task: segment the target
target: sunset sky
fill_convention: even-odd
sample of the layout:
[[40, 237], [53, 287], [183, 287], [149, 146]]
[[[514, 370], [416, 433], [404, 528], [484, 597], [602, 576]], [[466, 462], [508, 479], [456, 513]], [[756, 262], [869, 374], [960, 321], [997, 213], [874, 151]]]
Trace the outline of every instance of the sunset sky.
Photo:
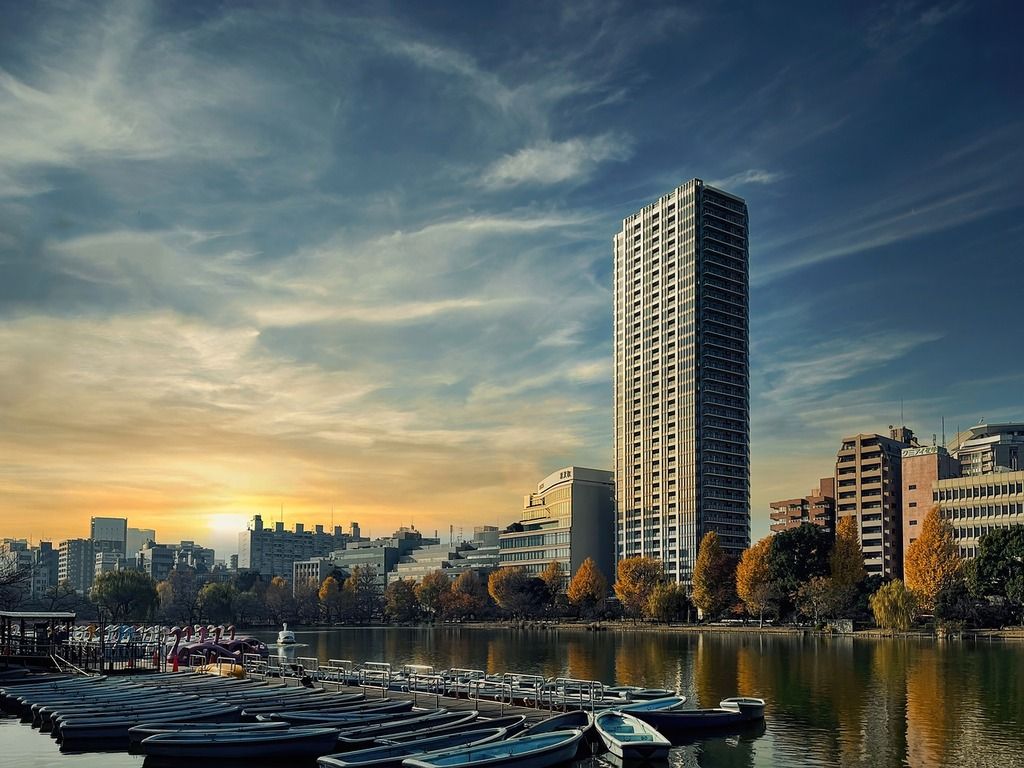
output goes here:
[[536, 481], [566, 464], [611, 468], [611, 238], [625, 216], [695, 175], [746, 198], [750, 210], [753, 535], [767, 533], [768, 501], [806, 493], [827, 473], [843, 433], [884, 430], [900, 416], [923, 437], [986, 420], [1024, 419], [1019, 291], [1024, 281], [1024, 115], [1019, 6], [1012, 3], [799, 4], [787, 15], [774, 4], [526, 3], [32, 3], [7, 1], [0, 27], [0, 535], [56, 540], [87, 535], [90, 515], [127, 516], [131, 526], [156, 528], [161, 541], [194, 539], [227, 556], [250, 515], [312, 524], [356, 520], [373, 536], [410, 522], [425, 531], [511, 522]]

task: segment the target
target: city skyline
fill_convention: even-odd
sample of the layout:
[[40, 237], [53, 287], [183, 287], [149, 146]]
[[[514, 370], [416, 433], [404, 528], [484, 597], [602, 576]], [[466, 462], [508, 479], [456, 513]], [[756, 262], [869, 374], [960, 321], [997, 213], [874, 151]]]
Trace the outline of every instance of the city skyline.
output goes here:
[[98, 3], [67, 8], [9, 3], [0, 40], [0, 504], [4, 536], [57, 540], [87, 536], [90, 517], [122, 517], [166, 541], [195, 540], [225, 555], [252, 514], [308, 525], [357, 521], [376, 536], [412, 522], [422, 531], [512, 522], [537, 479], [566, 464], [612, 469], [612, 262], [608, 243], [626, 215], [693, 176], [741, 196], [750, 209], [751, 538], [768, 534], [770, 501], [803, 493], [832, 467], [843, 436], [906, 422], [922, 440], [984, 421], [1020, 421], [1024, 362], [1005, 353], [1015, 314], [1011, 287], [1024, 281], [1019, 215], [1024, 156], [1017, 139], [1024, 120], [1013, 73], [1020, 70], [1010, 4], [911, 3], [860, 9], [803, 8], [799, 25], [772, 10], [652, 6], [643, 13], [611, 4], [420, 8], [397, 4], [389, 14], [326, 7], [210, 9], [201, 4]]

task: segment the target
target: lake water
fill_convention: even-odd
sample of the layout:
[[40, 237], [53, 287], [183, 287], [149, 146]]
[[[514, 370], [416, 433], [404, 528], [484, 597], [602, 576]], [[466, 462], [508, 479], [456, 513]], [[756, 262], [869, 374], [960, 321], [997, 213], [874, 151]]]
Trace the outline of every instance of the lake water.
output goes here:
[[[675, 689], [699, 706], [716, 706], [720, 698], [740, 694], [760, 696], [768, 701], [766, 727], [740, 734], [709, 738], [672, 750], [672, 767], [872, 766], [1024, 766], [1024, 643], [834, 638], [706, 632], [702, 633], [444, 628], [377, 628], [297, 631], [299, 647], [281, 652], [290, 655], [429, 665], [436, 668], [465, 667], [495, 672], [510, 671]], [[0, 722], [0, 766], [91, 768], [142, 765], [140, 758], [123, 754], [61, 755], [51, 740], [11, 720]], [[595, 768], [605, 768], [603, 761], [595, 759]], [[263, 635], [271, 643], [276, 635]]]

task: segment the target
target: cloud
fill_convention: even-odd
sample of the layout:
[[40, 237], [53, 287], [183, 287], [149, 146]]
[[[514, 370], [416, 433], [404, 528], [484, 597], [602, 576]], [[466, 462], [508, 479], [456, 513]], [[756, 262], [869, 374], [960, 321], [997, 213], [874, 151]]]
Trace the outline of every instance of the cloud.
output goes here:
[[586, 180], [602, 162], [627, 160], [631, 153], [631, 142], [626, 136], [607, 133], [589, 138], [575, 138], [560, 142], [545, 141], [519, 150], [498, 160], [485, 171], [482, 180], [483, 185], [492, 188], [504, 188], [524, 184], [551, 185], [571, 181], [577, 182]]
[[753, 184], [760, 185], [768, 185], [776, 183], [786, 177], [782, 172], [772, 172], [761, 169], [749, 169], [730, 176], [724, 179], [710, 182], [712, 186], [718, 187], [726, 190], [730, 190]]

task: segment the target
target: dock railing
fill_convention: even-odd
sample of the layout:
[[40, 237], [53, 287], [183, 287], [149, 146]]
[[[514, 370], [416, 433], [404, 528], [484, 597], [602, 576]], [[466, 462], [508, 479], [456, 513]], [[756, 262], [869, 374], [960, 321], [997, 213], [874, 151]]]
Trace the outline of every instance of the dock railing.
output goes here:
[[445, 672], [446, 680], [446, 693], [451, 696], [457, 698], [461, 696], [468, 698], [470, 694], [470, 688], [472, 681], [485, 678], [486, 674], [483, 670], [464, 668], [450, 668]]
[[513, 689], [510, 683], [502, 681], [481, 678], [470, 681], [470, 691], [469, 698], [475, 701], [474, 709], [479, 712], [479, 704], [480, 700], [494, 701], [499, 704], [499, 712], [504, 715], [504, 706], [513, 704]]
[[246, 653], [242, 657], [242, 663], [247, 676], [265, 680], [267, 676], [268, 662], [259, 654]]
[[604, 685], [600, 681], [586, 680], [570, 678], [556, 678], [545, 684], [541, 698], [551, 711], [558, 706], [566, 711], [571, 708], [594, 711], [597, 705], [605, 696]]
[[540, 700], [541, 694], [548, 680], [540, 675], [510, 672], [502, 674], [502, 681], [510, 686], [515, 698], [523, 700], [527, 704], [533, 703], [534, 707], [541, 708]]
[[339, 686], [353, 684], [356, 680], [355, 665], [352, 660], [344, 659], [329, 659], [327, 664], [319, 666], [319, 673], [318, 677], [321, 682], [332, 682]]
[[406, 690], [412, 694], [413, 705], [417, 706], [418, 695], [422, 693], [433, 696], [435, 708], [439, 706], [440, 695], [444, 688], [444, 677], [436, 673], [432, 665], [424, 665], [408, 664], [403, 666], [402, 672], [407, 681]]
[[391, 685], [392, 675], [392, 667], [390, 663], [380, 662], [364, 662], [359, 670], [359, 684], [362, 688], [381, 689], [381, 698], [386, 698], [386, 694]]

